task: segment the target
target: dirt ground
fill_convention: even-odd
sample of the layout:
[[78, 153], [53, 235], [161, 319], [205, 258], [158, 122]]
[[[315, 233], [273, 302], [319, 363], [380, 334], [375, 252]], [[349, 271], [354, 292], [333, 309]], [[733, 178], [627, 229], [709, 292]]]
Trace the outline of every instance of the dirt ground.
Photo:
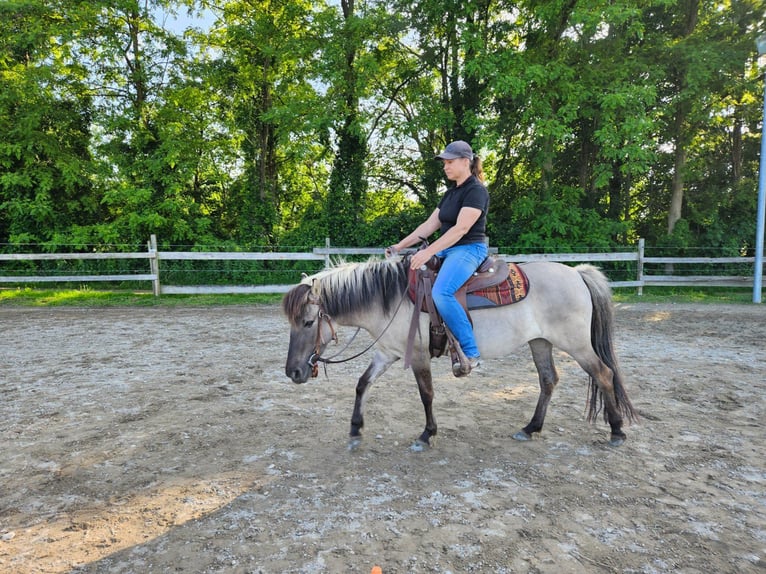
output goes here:
[[367, 409], [364, 447], [353, 454], [346, 449], [355, 383], [367, 363], [366, 357], [335, 366], [304, 386], [293, 385], [283, 373], [289, 329], [277, 306], [131, 309], [0, 308], [3, 347], [0, 376], [0, 571], [11, 573], [369, 573], [375, 564], [385, 573], [657, 573], [766, 572], [766, 442], [764, 438], [766, 305], [625, 304], [617, 306], [617, 349], [633, 401], [644, 421], [627, 428], [628, 442], [620, 448], [608, 447], [608, 425], [585, 423], [586, 375], [564, 354], [557, 355], [561, 379], [541, 436], [525, 444], [511, 438], [531, 418], [537, 394], [537, 379], [528, 349], [520, 348], [503, 361], [489, 361], [468, 379], [454, 379], [444, 358], [434, 363], [439, 434], [435, 447], [420, 454], [408, 447], [425, 423], [413, 378], [397, 363], [373, 390]]

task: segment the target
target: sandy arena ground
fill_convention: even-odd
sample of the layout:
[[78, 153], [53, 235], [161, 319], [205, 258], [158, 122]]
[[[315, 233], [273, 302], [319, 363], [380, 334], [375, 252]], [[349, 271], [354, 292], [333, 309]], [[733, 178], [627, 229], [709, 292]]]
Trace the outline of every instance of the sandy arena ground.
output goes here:
[[617, 348], [634, 404], [643, 416], [642, 424], [627, 427], [628, 443], [617, 449], [607, 446], [608, 426], [584, 422], [587, 377], [565, 354], [557, 355], [561, 379], [541, 436], [526, 444], [511, 438], [531, 417], [538, 392], [536, 374], [527, 348], [518, 349], [505, 360], [484, 362], [483, 370], [459, 381], [451, 376], [446, 359], [434, 362], [439, 437], [433, 450], [416, 454], [408, 449], [425, 421], [413, 378], [397, 363], [373, 390], [367, 411], [364, 447], [354, 454], [345, 449], [356, 380], [368, 362], [365, 357], [336, 366], [304, 386], [293, 385], [283, 373], [289, 329], [277, 306], [135, 309], [0, 308], [3, 348], [0, 367], [0, 573], [369, 573], [374, 564], [391, 573], [766, 573], [766, 444], [763, 424], [765, 399], [766, 306], [631, 304], [617, 307]]

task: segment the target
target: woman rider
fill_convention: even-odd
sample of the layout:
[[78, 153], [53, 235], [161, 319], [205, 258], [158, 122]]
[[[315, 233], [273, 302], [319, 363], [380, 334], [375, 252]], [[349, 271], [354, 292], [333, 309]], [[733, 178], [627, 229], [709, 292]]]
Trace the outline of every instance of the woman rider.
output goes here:
[[[396, 252], [416, 244], [439, 230], [441, 235], [426, 248], [415, 253], [411, 259], [411, 269], [418, 269], [435, 255], [444, 259], [432, 290], [433, 300], [444, 321], [458, 341], [472, 369], [479, 365], [480, 353], [475, 340], [472, 326], [463, 307], [456, 299], [455, 293], [472, 275], [487, 256], [486, 220], [489, 204], [488, 191], [483, 183], [484, 177], [480, 158], [474, 154], [468, 142], [458, 140], [451, 143], [434, 159], [443, 160], [443, 169], [448, 180], [455, 182], [455, 186], [448, 189], [431, 215], [412, 232], [398, 243], [388, 248], [387, 253]], [[453, 366], [453, 373], [457, 376], [462, 375], [459, 363]]]

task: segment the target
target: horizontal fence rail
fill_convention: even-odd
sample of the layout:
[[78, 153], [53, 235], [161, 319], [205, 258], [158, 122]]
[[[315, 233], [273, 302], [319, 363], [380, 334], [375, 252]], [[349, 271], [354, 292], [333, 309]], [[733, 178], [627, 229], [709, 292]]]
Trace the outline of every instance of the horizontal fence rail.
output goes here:
[[[171, 285], [163, 282], [162, 262], [171, 261], [302, 261], [323, 262], [325, 267], [330, 266], [333, 258], [352, 256], [383, 256], [384, 248], [333, 248], [328, 243], [309, 252], [220, 252], [158, 251], [156, 236], [147, 241], [147, 252], [109, 253], [96, 252], [82, 253], [28, 253], [0, 254], [0, 262], [90, 260], [148, 260], [148, 272], [100, 274], [89, 273], [58, 275], [0, 275], [0, 284], [107, 282], [147, 281], [152, 283], [153, 293], [157, 296], [167, 294], [237, 294], [286, 293], [294, 284], [241, 285]], [[640, 295], [645, 286], [753, 287], [755, 275], [685, 275], [672, 273], [676, 265], [701, 264], [713, 266], [732, 264], [754, 266], [755, 257], [646, 257], [644, 240], [640, 239], [635, 251], [612, 253], [512, 254], [498, 254], [496, 248], [490, 248], [490, 252], [507, 261], [519, 263], [538, 261], [572, 263], [636, 262], [636, 279], [610, 281], [611, 287], [636, 287]], [[648, 273], [647, 266], [656, 271], [658, 265], [663, 267], [664, 274]]]
[[[30, 275], [0, 276], [0, 283], [12, 283], [17, 284], [51, 282], [89, 282], [100, 281], [104, 282], [125, 281], [159, 281], [158, 273], [151, 271], [150, 265], [150, 273], [118, 274], [100, 274], [96, 275], [90, 274], [43, 276]], [[51, 261], [74, 260], [119, 260], [142, 259], [153, 260], [157, 255], [150, 250], [146, 252], [122, 253], [70, 253], [0, 254], [0, 261]]]

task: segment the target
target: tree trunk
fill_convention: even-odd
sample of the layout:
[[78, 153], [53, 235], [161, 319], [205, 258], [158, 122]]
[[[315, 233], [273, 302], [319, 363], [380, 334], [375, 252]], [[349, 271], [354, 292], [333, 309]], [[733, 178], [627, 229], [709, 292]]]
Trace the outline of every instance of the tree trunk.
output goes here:
[[367, 156], [367, 147], [359, 111], [358, 72], [356, 68], [356, 61], [359, 49], [358, 42], [353, 26], [355, 15], [355, 0], [342, 0], [341, 5], [345, 22], [343, 46], [344, 51], [342, 81], [342, 85], [338, 86], [344, 105], [342, 110], [343, 120], [337, 136], [337, 151], [330, 178], [325, 219], [328, 227], [327, 232], [334, 243], [346, 246], [357, 246], [362, 237], [360, 230], [367, 186], [365, 175], [365, 164]]
[[674, 156], [674, 170], [671, 187], [671, 198], [668, 215], [668, 235], [672, 235], [676, 224], [681, 219], [684, 190], [684, 171], [686, 163], [687, 155], [685, 148], [678, 137], [676, 140], [676, 148]]
[[[676, 108], [676, 115], [674, 119], [674, 140], [675, 144], [674, 159], [674, 170], [671, 188], [671, 198], [668, 215], [668, 235], [672, 235], [676, 224], [681, 217], [685, 181], [684, 174], [687, 158], [686, 144], [689, 139], [685, 132], [689, 127], [687, 123], [689, 112], [689, 103], [684, 101], [686, 94], [688, 68], [682, 61], [679, 65], [677, 73], [677, 92], [678, 101]], [[680, 23], [681, 27], [678, 36], [679, 40], [687, 38], [692, 35], [698, 20], [699, 0], [686, 0], [683, 4], [684, 14]]]
[[742, 159], [743, 155], [742, 142], [742, 121], [738, 116], [734, 122], [732, 133], [732, 155], [731, 159], [732, 165], [732, 183], [736, 186], [742, 178]]

